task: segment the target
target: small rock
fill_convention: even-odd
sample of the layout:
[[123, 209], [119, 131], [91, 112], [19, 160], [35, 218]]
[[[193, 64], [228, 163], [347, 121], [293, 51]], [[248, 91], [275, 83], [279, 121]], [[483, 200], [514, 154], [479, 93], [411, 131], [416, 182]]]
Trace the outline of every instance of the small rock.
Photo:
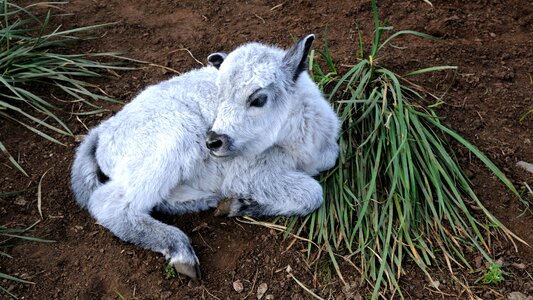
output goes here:
[[234, 290], [238, 293], [241, 293], [244, 289], [244, 287], [241, 281], [239, 280], [237, 280], [233, 282], [233, 286]]
[[274, 298], [275, 297], [271, 294], [267, 294], [269, 295], [266, 295], [265, 300], [273, 300]]
[[523, 161], [518, 161], [516, 165], [522, 168], [531, 173], [533, 173], [533, 164]]
[[162, 292], [161, 295], [161, 299], [166, 300], [166, 299], [170, 299], [171, 295], [172, 297], [172, 292], [168, 291], [164, 291], [166, 292]]
[[21, 206], [25, 206], [27, 203], [27, 201], [22, 197], [20, 196], [15, 199], [14, 204]]
[[516, 291], [515, 292], [511, 292], [511, 293], [507, 295], [507, 299], [510, 300], [533, 300], [533, 296], [528, 296], [520, 292]]
[[289, 264], [286, 268], [286, 272], [289, 273], [293, 272], [292, 271], [292, 269]]
[[258, 300], [262, 299], [263, 296], [266, 292], [268, 288], [268, 285], [265, 283], [261, 283], [258, 288], [257, 291], [257, 298]]
[[513, 263], [512, 266], [517, 269], [522, 270], [526, 269], [526, 265], [523, 263]]
[[490, 31], [489, 35], [494, 38], [497, 36], [495, 33], [491, 32]]

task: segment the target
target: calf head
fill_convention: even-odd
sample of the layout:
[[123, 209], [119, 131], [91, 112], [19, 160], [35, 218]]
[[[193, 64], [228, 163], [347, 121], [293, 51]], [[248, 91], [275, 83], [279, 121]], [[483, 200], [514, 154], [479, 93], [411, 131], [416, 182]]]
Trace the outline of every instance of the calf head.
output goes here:
[[293, 96], [299, 75], [307, 70], [307, 56], [315, 36], [311, 34], [300, 39], [293, 47], [286, 51], [278, 48], [257, 43], [243, 45], [227, 55], [216, 53], [210, 56], [211, 64], [220, 69], [217, 81], [219, 104], [214, 122], [211, 129], [207, 135], [206, 144], [212, 156], [219, 157], [229, 157], [239, 155], [255, 155], [261, 153], [278, 142], [281, 130], [288, 120], [295, 101]]

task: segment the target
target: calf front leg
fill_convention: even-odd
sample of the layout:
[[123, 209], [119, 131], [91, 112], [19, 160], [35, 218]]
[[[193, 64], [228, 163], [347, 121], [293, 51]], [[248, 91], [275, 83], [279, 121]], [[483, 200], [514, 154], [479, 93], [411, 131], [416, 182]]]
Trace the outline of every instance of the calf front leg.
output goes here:
[[217, 206], [222, 197], [218, 194], [213, 192], [205, 191], [200, 190], [187, 185], [180, 185], [172, 189], [171, 193], [167, 196], [159, 203], [154, 208], [154, 210], [160, 212], [170, 214], [178, 214], [193, 213], [203, 211]]
[[294, 172], [274, 173], [262, 172], [254, 176], [248, 180], [243, 180], [239, 182], [233, 182], [228, 198], [220, 203], [215, 213], [216, 215], [239, 216], [254, 216], [258, 217], [269, 216], [290, 216], [294, 215], [303, 216], [309, 214], [320, 207], [323, 202], [323, 193], [322, 188], [318, 182], [310, 176], [300, 172]]
[[158, 199], [138, 199], [138, 194], [127, 191], [115, 182], [111, 181], [95, 190], [89, 201], [89, 210], [99, 223], [105, 227], [122, 240], [129, 242], [150, 250], [162, 253], [173, 264], [177, 271], [194, 279], [200, 279], [199, 261], [186, 234], [177, 228], [163, 223], [151, 217], [148, 203], [158, 202]]

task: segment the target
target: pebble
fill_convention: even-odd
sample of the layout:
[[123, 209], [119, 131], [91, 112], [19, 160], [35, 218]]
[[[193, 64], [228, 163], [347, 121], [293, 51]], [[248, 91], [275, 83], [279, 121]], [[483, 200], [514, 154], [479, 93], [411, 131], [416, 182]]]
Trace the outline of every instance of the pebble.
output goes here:
[[523, 161], [518, 161], [516, 165], [531, 173], [533, 173], [533, 164]]
[[162, 292], [161, 295], [161, 299], [166, 300], [166, 299], [170, 299], [171, 295], [172, 297], [172, 292], [168, 291], [164, 291], [166, 292]]
[[526, 269], [526, 265], [523, 263], [513, 263], [512, 266], [517, 269], [523, 270]]
[[239, 280], [237, 280], [233, 282], [233, 288], [237, 293], [241, 293], [244, 289], [244, 287], [241, 281]]
[[290, 265], [287, 265], [286, 270], [287, 273], [291, 273], [292, 271], [292, 267], [291, 269]]
[[27, 203], [27, 201], [22, 197], [20, 196], [15, 199], [14, 204], [21, 206], [25, 206]]
[[511, 292], [511, 293], [507, 295], [507, 299], [510, 300], [533, 300], [533, 296], [528, 296], [520, 292], [516, 291], [515, 292]]
[[262, 298], [268, 289], [268, 285], [265, 283], [261, 283], [258, 288], [257, 291], [257, 299], [262, 299]]

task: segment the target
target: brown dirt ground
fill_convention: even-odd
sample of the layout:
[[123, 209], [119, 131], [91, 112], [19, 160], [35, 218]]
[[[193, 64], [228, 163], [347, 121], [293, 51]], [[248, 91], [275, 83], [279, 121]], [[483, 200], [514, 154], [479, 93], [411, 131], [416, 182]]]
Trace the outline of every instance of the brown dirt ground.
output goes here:
[[[67, 144], [65, 148], [43, 140], [0, 118], [0, 138], [31, 176], [25, 177], [16, 171], [5, 161], [0, 165], [0, 191], [14, 191], [36, 186], [42, 178], [43, 220], [35, 226], [34, 235], [57, 241], [52, 244], [20, 244], [9, 250], [14, 259], [0, 259], [0, 270], [34, 281], [34, 286], [0, 282], [23, 299], [119, 299], [119, 293], [127, 299], [225, 299], [256, 298], [257, 287], [264, 282], [275, 299], [305, 299], [310, 297], [283, 269], [290, 264], [294, 275], [322, 297], [333, 299], [357, 299], [368, 294], [368, 287], [357, 284], [357, 271], [343, 266], [352, 284], [344, 288], [322, 263], [317, 270], [306, 265], [302, 247], [265, 228], [243, 224], [235, 220], [214, 218], [210, 212], [179, 217], [161, 216], [163, 220], [184, 229], [190, 236], [201, 261], [204, 278], [200, 284], [182, 278], [166, 279], [164, 275], [164, 259], [159, 255], [120, 241], [74, 204], [68, 183], [73, 150], [76, 144], [73, 138], [58, 137]], [[526, 0], [433, 1], [433, 7], [421, 0], [397, 1], [379, 1], [380, 15], [397, 29], [410, 29], [425, 32], [441, 37], [437, 42], [410, 38], [398, 39], [395, 45], [408, 47], [402, 50], [388, 47], [380, 63], [400, 73], [438, 64], [460, 66], [456, 78], [442, 73], [420, 77], [415, 81], [444, 98], [447, 103], [438, 111], [445, 123], [478, 146], [503, 170], [517, 187], [533, 186], [533, 176], [517, 167], [516, 162], [521, 160], [533, 163], [533, 115], [519, 123], [520, 116], [533, 107], [533, 3]], [[74, 15], [64, 17], [63, 22], [67, 28], [107, 22], [118, 22], [102, 32], [98, 39], [82, 43], [72, 50], [88, 52], [123, 51], [131, 57], [181, 71], [200, 66], [184, 49], [203, 62], [210, 52], [231, 49], [242, 43], [253, 40], [288, 46], [294, 38], [313, 31], [319, 35], [315, 48], [321, 49], [324, 29], [327, 25], [331, 51], [338, 65], [354, 63], [357, 31], [362, 30], [367, 43], [372, 29], [370, 1], [311, 1], [217, 0], [195, 1], [73, 0], [63, 8]], [[533, 245], [533, 216], [528, 212], [520, 216], [524, 206], [476, 160], [470, 157], [463, 148], [456, 146], [459, 158], [483, 203], [506, 225], [529, 243]], [[489, 287], [475, 283], [486, 267], [473, 255], [474, 265], [482, 271], [472, 274], [459, 270], [457, 276], [473, 285], [472, 291], [482, 299], [503, 298], [514, 290], [533, 296], [533, 248], [518, 244], [519, 253], [515, 251], [510, 242], [494, 238], [493, 257], [501, 259], [508, 274], [504, 283]], [[127, 102], [144, 87], [174, 75], [161, 67], [147, 67], [140, 70], [120, 73], [120, 79], [96, 81], [107, 94]], [[467, 294], [443, 272], [435, 267], [435, 279], [439, 280], [443, 293], [435, 292], [421, 273], [409, 266], [402, 280], [407, 297], [413, 299], [466, 298]], [[17, 196], [0, 198], [0, 224], [12, 227], [26, 227], [39, 220], [34, 189]], [[111, 111], [102, 115], [77, 118], [64, 114], [75, 134], [80, 134], [121, 108], [116, 105], [105, 104]], [[237, 279], [244, 284], [244, 292], [234, 292], [232, 284]], [[65, 110], [79, 111], [79, 105], [63, 104]]]

